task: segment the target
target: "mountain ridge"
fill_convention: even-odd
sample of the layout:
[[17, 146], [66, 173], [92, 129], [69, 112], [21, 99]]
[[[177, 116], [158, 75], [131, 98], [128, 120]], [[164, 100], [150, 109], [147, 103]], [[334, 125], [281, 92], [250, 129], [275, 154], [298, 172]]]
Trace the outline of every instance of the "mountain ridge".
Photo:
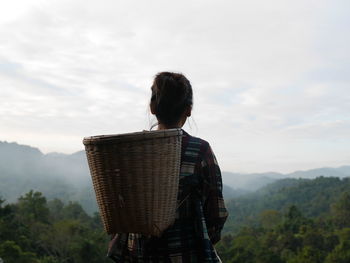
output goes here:
[[[81, 202], [85, 209], [90, 212], [97, 209], [96, 202], [94, 196], [90, 174], [85, 152], [82, 150], [69, 154], [54, 152], [44, 154], [37, 148], [28, 145], [24, 145], [14, 142], [0, 141], [0, 195], [9, 201], [14, 202], [16, 198], [32, 189], [41, 191], [49, 198], [65, 196], [67, 200], [70, 199]], [[342, 166], [335, 168], [326, 167], [302, 171], [296, 171], [292, 173], [286, 174], [274, 172], [262, 173], [235, 173], [223, 171], [222, 176], [224, 185], [223, 190], [225, 199], [235, 198], [257, 190], [272, 183], [284, 178], [315, 178], [321, 176], [330, 176], [342, 178], [350, 176], [350, 166]]]
[[[350, 176], [350, 165], [343, 165], [336, 167], [328, 167], [328, 166], [316, 168], [305, 170], [296, 170], [290, 173], [284, 173], [271, 171], [269, 172], [260, 172], [242, 173], [238, 173], [227, 171], [222, 171], [222, 173], [231, 176], [249, 176], [253, 177], [255, 176], [271, 178], [277, 179], [284, 178], [289, 178], [287, 177], [296, 178], [300, 177], [302, 178], [322, 176], [329, 176], [328, 174], [336, 172], [340, 174], [340, 177], [345, 177]], [[39, 148], [33, 146], [22, 144], [16, 142], [0, 141], [0, 150], [5, 145], [10, 146], [14, 146], [18, 148], [25, 149], [28, 151], [36, 152], [37, 154], [41, 154], [42, 156], [59, 157], [71, 157], [75, 156], [80, 157], [85, 156], [85, 151], [81, 150], [74, 152], [70, 154], [62, 153], [54, 151], [55, 152], [49, 152], [44, 154]], [[326, 174], [321, 174], [325, 172]]]

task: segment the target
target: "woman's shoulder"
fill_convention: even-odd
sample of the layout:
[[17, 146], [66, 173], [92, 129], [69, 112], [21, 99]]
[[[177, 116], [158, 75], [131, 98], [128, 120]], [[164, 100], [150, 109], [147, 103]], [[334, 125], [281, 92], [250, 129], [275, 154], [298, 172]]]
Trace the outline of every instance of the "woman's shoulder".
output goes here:
[[187, 131], [182, 130], [183, 132], [183, 143], [192, 148], [196, 148], [200, 150], [200, 152], [204, 153], [208, 151], [208, 150], [212, 151], [211, 150], [209, 142], [201, 138], [193, 136], [186, 132]]

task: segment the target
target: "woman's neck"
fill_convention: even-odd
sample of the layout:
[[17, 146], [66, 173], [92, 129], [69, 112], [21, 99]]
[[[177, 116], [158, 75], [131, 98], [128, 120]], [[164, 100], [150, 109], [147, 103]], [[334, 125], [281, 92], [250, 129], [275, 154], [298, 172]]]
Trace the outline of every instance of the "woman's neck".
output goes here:
[[156, 129], [160, 130], [167, 129], [182, 128], [184, 125], [187, 119], [187, 115], [184, 114], [180, 120], [176, 123], [172, 125], [165, 125], [161, 123], [158, 120], [158, 128]]
[[181, 125], [171, 125], [169, 126], [161, 124], [158, 124], [158, 125], [157, 129], [160, 130], [169, 129], [180, 128], [183, 126]]

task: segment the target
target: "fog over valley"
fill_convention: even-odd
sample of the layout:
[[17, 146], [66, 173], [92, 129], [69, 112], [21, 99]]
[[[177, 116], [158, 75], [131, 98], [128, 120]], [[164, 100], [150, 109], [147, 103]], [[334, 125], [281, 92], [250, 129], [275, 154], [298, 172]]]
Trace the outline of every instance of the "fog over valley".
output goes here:
[[[15, 202], [18, 197], [26, 193], [31, 189], [42, 192], [48, 199], [59, 198], [67, 201], [78, 201], [90, 213], [97, 211], [97, 207], [88, 166], [84, 150], [72, 154], [52, 153], [44, 154], [37, 148], [12, 142], [0, 141], [0, 196], [10, 202]], [[222, 171], [224, 190], [224, 195], [227, 200], [236, 197], [255, 191], [282, 178], [306, 178], [310, 179], [322, 176], [332, 176], [342, 178], [350, 176], [350, 166], [344, 166], [336, 168], [322, 168], [304, 171], [297, 171], [289, 174], [285, 174], [273, 172], [263, 173], [247, 173], [247, 174]]]

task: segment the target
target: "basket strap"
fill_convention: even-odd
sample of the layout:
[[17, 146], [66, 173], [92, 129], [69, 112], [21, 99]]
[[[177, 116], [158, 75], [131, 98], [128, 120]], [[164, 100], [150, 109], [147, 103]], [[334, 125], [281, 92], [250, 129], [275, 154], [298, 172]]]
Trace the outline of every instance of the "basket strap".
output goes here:
[[186, 196], [180, 203], [177, 207], [176, 209], [179, 209], [188, 198], [192, 195], [194, 195], [196, 199], [200, 200], [200, 193], [198, 189], [199, 188], [194, 188], [194, 186]]
[[184, 202], [188, 199], [191, 194], [190, 192], [180, 203], [177, 207], [176, 210], [180, 208]]
[[[184, 188], [185, 196], [177, 207], [178, 210], [188, 198], [193, 194], [194, 194], [196, 200], [197, 198], [201, 199], [201, 192], [198, 188], [199, 185], [201, 185], [201, 182], [199, 182], [203, 179], [196, 173], [192, 173], [194, 174], [184, 180], [188, 180], [188, 182], [184, 182]], [[198, 154], [195, 163], [200, 163], [201, 159], [201, 154]], [[187, 145], [182, 145], [182, 147], [187, 147]]]

